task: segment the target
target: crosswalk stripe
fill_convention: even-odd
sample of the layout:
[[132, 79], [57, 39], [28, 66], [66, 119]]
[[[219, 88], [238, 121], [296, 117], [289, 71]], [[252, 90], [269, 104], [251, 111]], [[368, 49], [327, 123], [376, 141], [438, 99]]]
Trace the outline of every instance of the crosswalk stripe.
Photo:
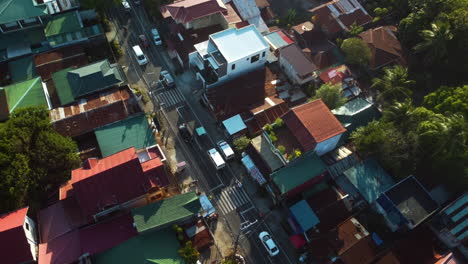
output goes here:
[[243, 188], [240, 188], [240, 190], [239, 195], [245, 199], [245, 200], [244, 204], [248, 202], [249, 202], [248, 194], [247, 194]]
[[217, 202], [219, 203], [221, 211], [223, 211], [224, 214], [225, 212], [225, 214], [230, 212], [229, 208], [227, 204], [227, 202], [222, 199], [218, 199]]
[[235, 209], [235, 205], [234, 207], [230, 201], [229, 197], [226, 192], [222, 191], [224, 192], [221, 192], [221, 196], [225, 199], [222, 200], [227, 204], [227, 210], [228, 208], [230, 212], [231, 211]]
[[247, 194], [244, 189], [236, 186], [232, 186], [223, 190], [219, 193], [215, 195], [216, 201], [216, 203], [221, 211], [226, 214], [240, 207], [249, 202], [249, 200]]
[[238, 207], [242, 205], [242, 203], [239, 197], [238, 198], [238, 193], [234, 190], [236, 189], [232, 189], [228, 191], [232, 193], [231, 200], [233, 200], [233, 203], [234, 201], [236, 207]]

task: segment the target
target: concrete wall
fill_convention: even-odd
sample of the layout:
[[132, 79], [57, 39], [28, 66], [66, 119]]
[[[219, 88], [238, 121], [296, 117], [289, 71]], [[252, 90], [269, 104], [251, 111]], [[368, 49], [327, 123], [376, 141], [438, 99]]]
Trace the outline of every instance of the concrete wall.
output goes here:
[[23, 224], [23, 229], [25, 233], [25, 235], [30, 246], [31, 253], [35, 261], [36, 259], [37, 261], [38, 249], [37, 228], [35, 223], [32, 219], [27, 216], [26, 215], [25, 221]]
[[227, 21], [221, 13], [216, 13], [196, 19], [184, 25], [186, 29], [198, 29], [203, 28], [214, 25], [220, 25], [224, 28], [222, 29], [227, 29], [228, 25]]
[[[258, 53], [252, 54], [245, 56], [237, 61], [228, 63], [227, 68], [227, 74], [220, 79], [220, 81], [231, 80], [239, 76], [247, 73], [259, 68], [264, 67], [267, 61], [268, 46], [266, 48]], [[253, 63], [251, 62], [253, 57], [259, 54], [259, 60]], [[236, 67], [233, 69], [233, 65]]]
[[340, 139], [342, 135], [343, 134], [340, 134], [333, 137], [322, 142], [320, 142], [316, 145], [315, 150], [319, 156], [323, 155], [332, 150], [336, 148], [336, 146]]

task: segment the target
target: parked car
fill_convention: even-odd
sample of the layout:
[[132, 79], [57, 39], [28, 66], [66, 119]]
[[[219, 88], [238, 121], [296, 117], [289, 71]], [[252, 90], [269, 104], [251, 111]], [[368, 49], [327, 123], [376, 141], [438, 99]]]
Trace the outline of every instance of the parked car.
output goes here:
[[168, 71], [164, 70], [160, 72], [160, 81], [167, 87], [175, 87], [175, 82], [173, 78]]
[[210, 159], [215, 166], [217, 170], [221, 169], [225, 167], [225, 162], [219, 152], [214, 148], [213, 148], [209, 150], [208, 149], [207, 153], [210, 158]]
[[136, 59], [139, 65], [144, 65], [148, 63], [147, 57], [146, 57], [141, 48], [139, 45], [137, 45], [132, 47], [134, 53], [136, 57]]
[[230, 160], [230, 159], [234, 158], [234, 152], [230, 145], [226, 142], [226, 141], [222, 140], [218, 142], [217, 143], [217, 144], [223, 155], [226, 160]]
[[270, 256], [276, 256], [279, 252], [279, 250], [269, 233], [265, 231], [264, 231], [259, 234], [259, 238], [264, 246], [268, 252]]
[[129, 3], [130, 2], [127, 2], [126, 0], [121, 2], [123, 3], [122, 4], [126, 12], [130, 12], [131, 11], [131, 7]]
[[152, 28], [154, 29], [151, 29], [152, 37], [153, 35], [153, 40], [155, 45], [161, 45], [162, 43], [162, 41], [158, 31], [156, 28]]
[[145, 35], [141, 34], [143, 35], [139, 35], [139, 36], [140, 46], [141, 44], [144, 48], [148, 48], [149, 47], [149, 43]]
[[184, 123], [180, 125], [179, 125], [178, 129], [180, 134], [185, 142], [187, 143], [191, 141], [192, 139], [192, 137], [188, 129], [186, 124]]

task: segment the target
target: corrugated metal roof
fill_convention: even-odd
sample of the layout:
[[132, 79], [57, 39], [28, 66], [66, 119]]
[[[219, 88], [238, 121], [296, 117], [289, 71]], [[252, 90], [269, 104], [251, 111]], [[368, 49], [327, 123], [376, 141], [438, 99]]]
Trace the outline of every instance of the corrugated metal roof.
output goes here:
[[123, 120], [102, 127], [95, 130], [95, 133], [103, 158], [128, 148], [133, 147], [139, 149], [151, 146], [157, 144], [153, 132], [149, 126], [148, 121], [145, 115], [142, 113], [127, 118]]
[[23, 58], [8, 62], [8, 66], [13, 82], [19, 82], [28, 80], [36, 77], [37, 75], [35, 66], [33, 60], [32, 56], [28, 56]]
[[305, 232], [314, 227], [318, 224], [320, 223], [320, 221], [315, 213], [305, 200], [301, 200], [289, 208], [289, 209], [294, 217], [295, 220], [297, 221], [301, 228], [303, 232]]
[[0, 215], [0, 243], [2, 246], [2, 250], [0, 250], [0, 257], [3, 263], [21, 263], [31, 261], [33, 260], [33, 257], [22, 226], [25, 220], [26, 214], [27, 216], [28, 206], [11, 212]]
[[12, 22], [24, 19], [30, 18], [47, 15], [47, 9], [45, 5], [35, 5], [32, 0], [2, 0], [0, 3], [0, 24]]
[[284, 47], [280, 50], [280, 58], [282, 57], [293, 67], [297, 74], [301, 77], [306, 76], [313, 73], [317, 68], [315, 64], [311, 62], [298, 46], [295, 44], [291, 44], [291, 45]]
[[51, 36], [65, 33], [74, 32], [80, 30], [83, 26], [81, 22], [77, 10], [72, 12], [67, 12], [55, 15], [48, 18], [44, 28], [44, 32], [46, 37], [50, 37]]
[[14, 112], [15, 109], [23, 107], [36, 106], [48, 106], [46, 98], [40, 77], [32, 79], [18, 83], [7, 86], [0, 89], [4, 89], [6, 92], [6, 96], [10, 113]]

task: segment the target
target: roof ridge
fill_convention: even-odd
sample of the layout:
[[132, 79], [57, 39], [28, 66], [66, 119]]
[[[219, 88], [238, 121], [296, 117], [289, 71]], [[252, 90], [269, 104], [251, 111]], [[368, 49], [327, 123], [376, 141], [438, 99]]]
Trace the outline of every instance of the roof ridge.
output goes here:
[[0, 14], [4, 12], [11, 4], [14, 0], [9, 0], [9, 2], [4, 6], [3, 10], [0, 10]]
[[[37, 77], [35, 80], [28, 88], [23, 94], [19, 100], [18, 99], [16, 103], [10, 110], [10, 112], [13, 112], [18, 105], [24, 98], [29, 92], [32, 88], [33, 87], [35, 86], [38, 81], [39, 79], [40, 81], [40, 77]], [[32, 78], [31, 80], [33, 80]]]

